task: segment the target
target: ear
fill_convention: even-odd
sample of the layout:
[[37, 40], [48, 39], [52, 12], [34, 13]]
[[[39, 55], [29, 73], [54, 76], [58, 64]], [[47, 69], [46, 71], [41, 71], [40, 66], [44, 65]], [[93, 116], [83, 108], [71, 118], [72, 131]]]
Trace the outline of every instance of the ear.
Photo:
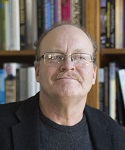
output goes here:
[[97, 67], [98, 66], [94, 65], [93, 72], [93, 81], [92, 83], [94, 86], [96, 79]]
[[39, 82], [39, 62], [35, 61], [34, 63], [35, 71], [36, 81]]

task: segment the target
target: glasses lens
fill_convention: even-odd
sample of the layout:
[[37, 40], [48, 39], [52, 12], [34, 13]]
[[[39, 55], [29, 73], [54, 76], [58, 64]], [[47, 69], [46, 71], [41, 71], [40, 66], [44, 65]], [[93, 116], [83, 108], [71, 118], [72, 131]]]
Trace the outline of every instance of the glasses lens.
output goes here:
[[82, 64], [91, 63], [92, 62], [92, 58], [91, 55], [87, 54], [72, 54], [72, 58], [75, 64], [76, 63], [77, 64], [78, 63]]
[[52, 64], [56, 64], [57, 62], [57, 64], [62, 62], [64, 59], [64, 55], [59, 53], [46, 53], [44, 56], [44, 62]]

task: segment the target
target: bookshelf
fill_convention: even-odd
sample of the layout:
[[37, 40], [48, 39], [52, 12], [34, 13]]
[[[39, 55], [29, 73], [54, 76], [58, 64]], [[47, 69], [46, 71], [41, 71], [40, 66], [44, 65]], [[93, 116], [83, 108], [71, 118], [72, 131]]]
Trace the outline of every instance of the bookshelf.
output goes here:
[[[99, 14], [100, 16], [99, 10], [100, 12], [99, 4], [99, 0], [86, 0], [86, 4], [85, 2], [86, 8], [85, 15], [86, 21], [85, 19], [86, 28], [87, 32], [93, 37], [96, 42], [99, 48], [99, 32], [100, 34], [99, 27]], [[3, 65], [3, 63], [8, 62], [6, 61], [15, 62], [28, 63], [33, 64], [35, 51], [33, 50], [28, 50], [12, 51], [8, 51], [0, 50], [0, 67], [4, 66]], [[97, 78], [96, 83], [91, 90], [88, 96], [88, 100], [87, 103], [92, 106], [98, 108], [99, 108], [99, 91], [98, 76], [98, 72], [97, 74]], [[99, 58], [100, 52], [98, 52], [97, 57], [97, 62], [99, 68]]]
[[[86, 8], [86, 10], [83, 17], [82, 18], [86, 17], [85, 21], [86, 31], [90, 34], [97, 44], [98, 48], [97, 59], [97, 66], [99, 69], [100, 65], [102, 67], [109, 64], [109, 62], [114, 61], [119, 63], [121, 67], [125, 67], [125, 60], [124, 62], [125, 56], [125, 49], [106, 48], [101, 48], [100, 50], [100, 0], [86, 0], [85, 6]], [[8, 51], [0, 50], [0, 65], [1, 69], [3, 67], [3, 63], [8, 62], [12, 62], [29, 63], [33, 65], [33, 64], [35, 57], [35, 50], [31, 50], [27, 49], [26, 50], [14, 51]], [[87, 104], [96, 108], [99, 108], [99, 86], [98, 69], [97, 71], [97, 78], [96, 83], [92, 88], [88, 96]], [[124, 129], [125, 131], [125, 126]]]

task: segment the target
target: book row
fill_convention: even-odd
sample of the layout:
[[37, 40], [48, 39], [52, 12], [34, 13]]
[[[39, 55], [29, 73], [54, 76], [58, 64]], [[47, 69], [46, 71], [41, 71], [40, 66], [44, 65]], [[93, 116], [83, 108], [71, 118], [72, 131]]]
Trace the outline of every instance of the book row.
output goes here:
[[119, 124], [124, 125], [125, 125], [125, 68], [119, 68], [115, 62], [111, 62], [110, 61], [109, 66], [106, 66], [99, 69], [99, 76], [100, 94], [100, 109], [105, 112], [115, 120], [118, 121]]
[[0, 102], [1, 104], [13, 102], [20, 101], [24, 100], [36, 94], [40, 89], [39, 83], [36, 82], [35, 74], [35, 70], [33, 66], [29, 66], [26, 64], [14, 63], [10, 63], [4, 63], [3, 69], [0, 69]]
[[0, 0], [0, 50], [13, 50], [30, 49], [34, 49], [34, 42], [37, 41], [40, 36], [43, 32], [49, 30], [52, 25], [57, 23], [60, 22], [67, 21], [72, 22], [80, 26], [83, 22], [82, 17], [83, 11], [81, 10], [86, 10], [81, 6], [85, 6], [85, 0]]
[[118, 49], [125, 48], [125, 0], [100, 0], [100, 44], [101, 48], [114, 48]]

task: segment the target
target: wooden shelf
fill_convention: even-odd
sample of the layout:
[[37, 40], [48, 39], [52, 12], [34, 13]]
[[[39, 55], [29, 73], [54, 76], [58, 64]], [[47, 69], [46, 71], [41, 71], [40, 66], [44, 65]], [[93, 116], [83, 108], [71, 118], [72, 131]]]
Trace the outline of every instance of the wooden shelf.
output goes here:
[[26, 50], [14, 51], [10, 51], [0, 50], [0, 56], [34, 56], [35, 54], [35, 50]]
[[125, 49], [116, 49], [112, 48], [108, 49], [110, 48], [104, 48], [106, 49], [101, 49], [100, 52], [101, 55], [119, 55], [124, 54], [125, 56]]

